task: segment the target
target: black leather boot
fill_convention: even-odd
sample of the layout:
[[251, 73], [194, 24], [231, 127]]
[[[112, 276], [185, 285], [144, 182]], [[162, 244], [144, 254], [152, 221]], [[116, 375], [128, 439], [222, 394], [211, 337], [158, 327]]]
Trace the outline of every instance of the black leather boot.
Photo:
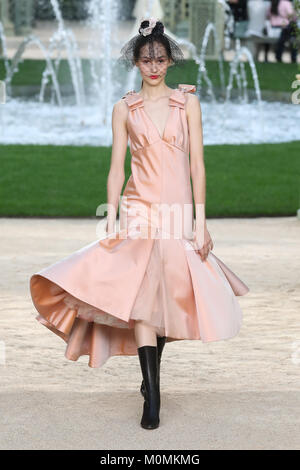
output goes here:
[[[161, 336], [157, 336], [157, 341], [158, 359], [158, 380], [159, 392], [160, 390], [160, 368], [162, 352], [165, 345], [166, 340], [166, 336], [160, 337]], [[143, 379], [142, 381], [140, 391], [143, 396], [145, 396], [145, 387]]]
[[143, 414], [140, 425], [146, 429], [156, 429], [159, 425], [160, 396], [158, 384], [158, 363], [157, 346], [147, 345], [137, 348], [142, 373], [145, 387]]

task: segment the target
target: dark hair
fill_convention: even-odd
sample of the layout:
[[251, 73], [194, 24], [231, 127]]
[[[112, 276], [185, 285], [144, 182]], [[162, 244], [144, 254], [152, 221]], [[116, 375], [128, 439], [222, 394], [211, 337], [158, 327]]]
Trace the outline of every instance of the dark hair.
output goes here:
[[[153, 29], [151, 34], [147, 36], [140, 35], [135, 43], [133, 50], [133, 57], [135, 62], [139, 61], [140, 53], [141, 49], [147, 44], [149, 44], [150, 57], [154, 57], [153, 43], [154, 41], [163, 45], [166, 51], [168, 58], [172, 60], [172, 54], [170, 44], [168, 40], [164, 35], [164, 26], [162, 22], [157, 22], [155, 27]], [[143, 21], [140, 26], [139, 30], [148, 26], [149, 21]]]
[[281, 0], [272, 0], [271, 3], [271, 10], [270, 10], [273, 15], [278, 15], [278, 7]]
[[147, 44], [149, 44], [149, 51], [151, 59], [155, 57], [153, 43], [156, 42], [162, 44], [166, 51], [168, 57], [172, 62], [174, 64], [182, 64], [185, 62], [183, 53], [178, 44], [171, 37], [164, 33], [164, 26], [161, 21], [157, 21], [151, 33], [144, 35], [144, 28], [148, 28], [150, 24], [149, 20], [143, 20], [140, 25], [138, 34], [128, 41], [122, 48], [120, 52], [121, 56], [117, 60], [124, 64], [127, 69], [133, 68], [136, 62], [139, 60], [141, 48]]

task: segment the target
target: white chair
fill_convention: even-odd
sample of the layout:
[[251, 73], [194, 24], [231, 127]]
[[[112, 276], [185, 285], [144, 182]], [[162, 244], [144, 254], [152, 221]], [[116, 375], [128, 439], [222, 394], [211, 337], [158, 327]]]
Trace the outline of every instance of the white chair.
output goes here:
[[250, 36], [256, 36], [263, 37], [263, 31], [266, 24], [267, 11], [271, 3], [270, 1], [267, 2], [263, 0], [249, 0], [247, 6], [249, 22], [248, 27], [247, 34], [248, 38]]

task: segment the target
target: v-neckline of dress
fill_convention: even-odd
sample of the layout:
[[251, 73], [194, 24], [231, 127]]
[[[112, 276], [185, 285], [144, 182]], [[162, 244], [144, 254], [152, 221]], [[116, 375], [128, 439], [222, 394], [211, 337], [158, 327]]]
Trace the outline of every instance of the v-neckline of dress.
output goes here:
[[137, 95], [141, 98], [143, 106], [142, 106], [144, 114], [146, 115], [146, 117], [152, 126], [155, 130], [159, 138], [163, 141], [165, 138], [165, 136], [167, 128], [170, 118], [172, 109], [170, 104], [171, 102], [171, 98], [174, 94], [176, 90], [177, 89], [173, 89], [172, 93], [169, 95], [168, 102], [168, 108], [169, 106], [168, 115], [165, 124], [164, 129], [162, 135], [160, 133], [157, 127], [154, 123], [152, 119], [146, 111], [145, 109], [145, 105], [143, 97], [138, 93], [136, 92]]

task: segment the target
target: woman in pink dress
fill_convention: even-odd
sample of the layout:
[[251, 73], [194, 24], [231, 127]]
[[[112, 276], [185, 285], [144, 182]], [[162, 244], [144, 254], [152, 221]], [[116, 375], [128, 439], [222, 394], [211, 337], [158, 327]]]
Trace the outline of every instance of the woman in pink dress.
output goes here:
[[267, 17], [270, 21], [272, 28], [277, 28], [281, 30], [281, 35], [280, 33], [279, 39], [276, 45], [275, 54], [278, 62], [282, 62], [282, 55], [284, 47], [286, 41], [290, 41], [290, 45], [291, 61], [296, 64], [297, 60], [298, 47], [297, 42], [297, 15], [293, 6], [292, 2], [289, 0], [272, 0], [269, 9], [267, 13]]
[[[164, 33], [164, 26], [159, 20], [142, 20], [138, 33], [121, 50], [120, 60], [130, 67], [137, 66], [144, 82], [140, 91], [129, 91], [114, 105], [112, 117], [113, 137], [111, 166], [108, 177], [108, 212], [105, 236], [32, 275], [30, 281], [31, 296], [38, 313], [37, 320], [67, 342], [65, 356], [74, 362], [82, 355], [89, 355], [89, 367], [101, 367], [112, 355], [138, 355], [143, 379], [140, 390], [144, 398], [141, 426], [147, 430], [159, 427], [160, 397], [160, 366], [162, 351], [166, 342], [182, 340], [201, 340], [205, 342], [223, 340], [235, 336], [241, 328], [242, 312], [236, 297], [246, 294], [249, 289], [223, 262], [212, 253], [213, 243], [207, 228], [205, 216], [205, 173], [203, 151], [201, 109], [194, 85], [182, 84], [176, 89], [169, 88], [165, 82], [168, 66], [184, 63], [183, 54], [177, 43]], [[131, 159], [131, 174], [124, 189], [120, 210], [120, 227], [115, 231], [116, 212], [124, 179], [124, 163], [129, 136]], [[194, 226], [193, 201], [190, 177], [192, 177], [196, 217]]]

